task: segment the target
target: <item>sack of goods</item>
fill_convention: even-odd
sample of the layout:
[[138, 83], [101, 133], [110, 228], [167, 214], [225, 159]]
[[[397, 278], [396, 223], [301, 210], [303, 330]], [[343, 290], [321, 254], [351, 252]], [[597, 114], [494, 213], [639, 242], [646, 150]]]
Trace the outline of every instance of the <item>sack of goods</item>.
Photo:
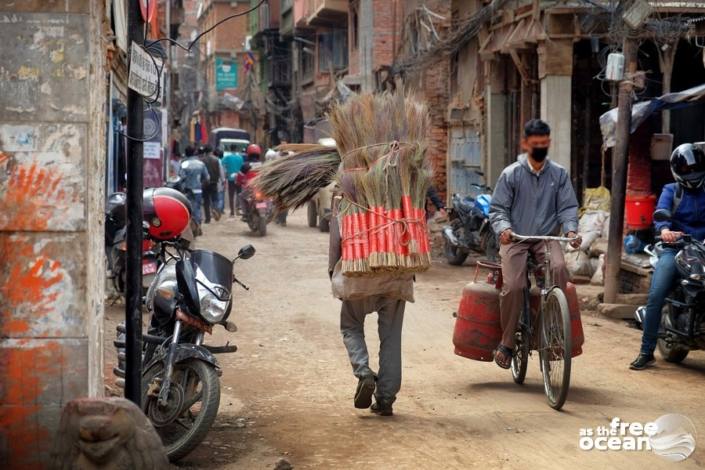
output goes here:
[[431, 169], [425, 157], [428, 117], [427, 108], [401, 91], [394, 93], [357, 95], [333, 109], [329, 116], [333, 136], [342, 159], [337, 178], [342, 197], [338, 206], [342, 240], [342, 272], [346, 276], [369, 275], [384, 271], [419, 272], [428, 269], [431, 262], [425, 215], [426, 193], [430, 184]]

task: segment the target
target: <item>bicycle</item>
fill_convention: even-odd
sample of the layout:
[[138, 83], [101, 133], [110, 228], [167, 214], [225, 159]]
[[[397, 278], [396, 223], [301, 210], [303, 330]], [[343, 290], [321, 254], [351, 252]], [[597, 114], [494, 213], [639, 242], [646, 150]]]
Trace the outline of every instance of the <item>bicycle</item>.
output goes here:
[[[561, 288], [553, 284], [550, 262], [551, 256], [551, 245], [548, 241], [570, 242], [576, 239], [552, 236], [525, 236], [513, 234], [513, 238], [519, 242], [532, 241], [542, 241], [547, 245], [544, 257], [544, 269], [539, 308], [535, 320], [531, 312], [529, 275], [531, 270], [527, 268], [527, 283], [524, 296], [525, 300], [516, 335], [516, 342], [511, 361], [511, 370], [514, 382], [523, 385], [528, 365], [528, 358], [532, 350], [532, 343], [535, 338], [534, 322], [539, 326], [537, 347], [544, 384], [544, 390], [550, 406], [559, 411], [566, 401], [570, 383], [572, 340], [570, 313], [566, 296]], [[532, 269], [536, 279], [536, 269]]]

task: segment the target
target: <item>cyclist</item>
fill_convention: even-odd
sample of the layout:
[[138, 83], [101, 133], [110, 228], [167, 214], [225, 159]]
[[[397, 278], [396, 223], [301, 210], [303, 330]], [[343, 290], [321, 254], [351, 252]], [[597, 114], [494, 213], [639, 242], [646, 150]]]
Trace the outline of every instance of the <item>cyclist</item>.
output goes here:
[[[521, 146], [525, 153], [521, 154], [516, 162], [504, 169], [497, 182], [492, 199], [490, 211], [490, 219], [494, 232], [499, 236], [503, 284], [500, 300], [502, 339], [495, 352], [495, 361], [501, 368], [510, 368], [518, 320], [524, 305], [524, 290], [526, 286], [527, 257], [531, 252], [539, 263], [543, 263], [546, 246], [543, 241], [531, 242], [514, 242], [512, 238], [513, 230], [522, 235], [533, 236], [557, 235], [562, 228], [567, 237], [577, 237], [571, 244], [576, 247], [581, 243], [577, 234], [578, 224], [577, 210], [578, 204], [568, 173], [564, 168], [547, 158], [550, 142], [550, 126], [537, 118], [526, 122]], [[551, 240], [551, 261], [553, 281], [564, 290], [569, 279], [560, 243]]]

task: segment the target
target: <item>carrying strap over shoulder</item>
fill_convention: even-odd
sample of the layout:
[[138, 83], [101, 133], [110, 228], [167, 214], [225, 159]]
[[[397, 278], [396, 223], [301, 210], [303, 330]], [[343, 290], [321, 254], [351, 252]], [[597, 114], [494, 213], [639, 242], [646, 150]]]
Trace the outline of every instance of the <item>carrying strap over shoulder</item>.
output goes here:
[[674, 216], [682, 200], [684, 191], [681, 185], [680, 184], [676, 184], [676, 189], [672, 202], [672, 207], [671, 214]]

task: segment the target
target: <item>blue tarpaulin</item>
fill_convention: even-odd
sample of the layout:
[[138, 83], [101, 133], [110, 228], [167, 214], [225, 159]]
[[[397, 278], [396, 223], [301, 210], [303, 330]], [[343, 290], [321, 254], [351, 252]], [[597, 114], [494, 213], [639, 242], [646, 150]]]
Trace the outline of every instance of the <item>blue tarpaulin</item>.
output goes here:
[[[696, 104], [701, 101], [705, 100], [705, 84], [685, 90], [666, 94], [656, 98], [634, 104], [632, 110], [631, 133], [635, 131], [649, 116], [655, 112], [664, 110], [681, 108]], [[616, 142], [616, 126], [618, 118], [618, 109], [614, 108], [600, 116], [600, 125], [603, 138], [603, 142], [606, 147], [613, 147]]]

